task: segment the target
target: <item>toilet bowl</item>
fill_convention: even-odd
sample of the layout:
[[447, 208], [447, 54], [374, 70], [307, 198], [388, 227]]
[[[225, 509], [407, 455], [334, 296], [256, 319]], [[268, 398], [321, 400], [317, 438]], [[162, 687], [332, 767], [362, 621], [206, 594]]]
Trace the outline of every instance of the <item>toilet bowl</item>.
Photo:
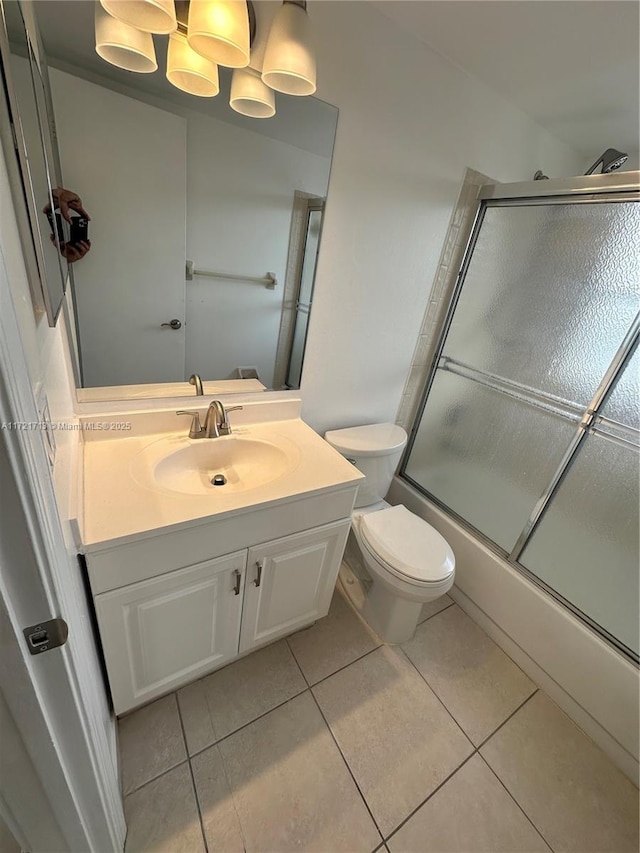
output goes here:
[[419, 620], [423, 604], [444, 595], [453, 585], [455, 574], [455, 558], [449, 544], [432, 526], [401, 505], [392, 506], [381, 499], [388, 489], [407, 438], [405, 430], [395, 424], [375, 424], [343, 430], [334, 430], [326, 433], [325, 438], [334, 448], [350, 459], [367, 478], [360, 488], [352, 517], [352, 528], [346, 554], [347, 570], [342, 570], [340, 577], [344, 590], [366, 620], [385, 642], [394, 644], [405, 642], [413, 636]]

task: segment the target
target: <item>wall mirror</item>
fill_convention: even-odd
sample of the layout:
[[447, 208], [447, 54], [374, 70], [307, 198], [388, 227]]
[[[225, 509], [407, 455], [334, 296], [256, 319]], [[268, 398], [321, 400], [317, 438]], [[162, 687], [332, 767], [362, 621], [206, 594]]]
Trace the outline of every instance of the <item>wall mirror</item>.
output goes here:
[[[205, 99], [181, 92], [165, 79], [167, 38], [154, 36], [158, 66], [156, 73], [132, 74], [103, 61], [95, 52], [94, 0], [37, 0], [32, 4], [47, 59], [64, 186], [78, 193], [91, 218], [89, 225], [90, 252], [71, 265], [77, 351], [84, 399], [117, 399], [124, 396], [163, 396], [152, 384], [183, 383], [179, 393], [195, 393], [185, 380], [195, 372], [205, 381], [255, 377], [267, 388], [298, 388], [299, 384], [337, 120], [337, 109], [313, 97], [276, 96], [276, 115], [267, 119], [248, 118], [229, 108], [230, 72], [220, 66], [220, 95]], [[269, 16], [281, 3], [256, 2], [257, 37], [269, 27]], [[131, 394], [123, 386], [138, 386]]]
[[[28, 275], [36, 314], [46, 313], [49, 325], [54, 326], [64, 301], [68, 273], [66, 260], [60, 253], [56, 244], [49, 239], [50, 229], [49, 218], [55, 204], [52, 191], [59, 183], [58, 164], [49, 121], [51, 106], [46, 67], [41, 66], [41, 50], [31, 8], [15, 2], [0, 3], [0, 101], [2, 141], [7, 151], [16, 151], [15, 170], [9, 163], [9, 174], [15, 200]], [[66, 222], [59, 227], [67, 233]]]

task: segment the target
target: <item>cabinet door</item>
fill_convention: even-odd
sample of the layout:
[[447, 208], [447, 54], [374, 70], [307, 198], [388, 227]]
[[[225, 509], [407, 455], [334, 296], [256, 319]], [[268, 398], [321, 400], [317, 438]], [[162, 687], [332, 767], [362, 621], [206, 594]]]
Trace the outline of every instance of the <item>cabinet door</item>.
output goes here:
[[238, 654], [238, 647], [247, 551], [242, 551], [96, 596], [95, 604], [115, 710], [118, 715], [221, 666]]
[[346, 520], [284, 538], [249, 549], [247, 576], [239, 652], [243, 652], [287, 634], [326, 615], [329, 607], [351, 522]]

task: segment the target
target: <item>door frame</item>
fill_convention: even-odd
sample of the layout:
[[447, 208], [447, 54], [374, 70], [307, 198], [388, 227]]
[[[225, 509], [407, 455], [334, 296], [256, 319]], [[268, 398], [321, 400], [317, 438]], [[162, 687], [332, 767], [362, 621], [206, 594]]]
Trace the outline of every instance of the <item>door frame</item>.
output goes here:
[[[39, 430], [0, 430], [0, 454], [10, 475], [3, 477], [3, 493], [17, 520], [12, 534], [28, 543], [16, 572], [15, 560], [0, 565], [0, 603], [7, 614], [2, 621], [2, 659], [0, 663], [0, 689], [63, 836], [71, 851], [122, 851], [126, 829], [111, 734], [98, 723], [106, 697], [91, 657], [94, 639], [83, 613], [82, 582], [65, 542], [42, 434]], [[0, 423], [37, 422], [39, 418], [18, 317], [8, 275], [25, 275], [15, 262], [5, 269], [4, 247], [0, 246]], [[34, 622], [62, 616], [69, 625], [71, 638], [63, 647], [32, 657], [22, 634], [24, 613], [31, 613]], [[15, 811], [10, 819], [13, 833], [26, 840], [37, 834], [37, 825], [18, 824]], [[33, 843], [32, 851], [47, 849]], [[34, 798], [33, 823], [38, 814]]]

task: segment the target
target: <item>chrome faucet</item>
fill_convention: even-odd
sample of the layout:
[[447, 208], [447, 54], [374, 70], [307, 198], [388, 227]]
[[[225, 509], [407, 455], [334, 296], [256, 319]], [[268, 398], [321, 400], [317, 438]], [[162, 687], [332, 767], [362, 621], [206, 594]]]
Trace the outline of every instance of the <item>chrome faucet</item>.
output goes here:
[[198, 373], [193, 373], [188, 380], [191, 385], [195, 386], [195, 390], [196, 396], [203, 396], [203, 387], [201, 378]]
[[228, 420], [228, 412], [242, 409], [242, 406], [233, 406], [225, 409], [221, 401], [215, 400], [210, 403], [205, 416], [204, 425], [200, 423], [200, 412], [195, 410], [180, 410], [175, 413], [178, 415], [190, 415], [192, 419], [189, 435], [189, 439], [215, 438], [232, 434], [231, 426]]
[[205, 418], [203, 430], [206, 438], [211, 438], [220, 437], [221, 433], [221, 427], [226, 418], [223, 404], [218, 400], [213, 400], [209, 406]]

